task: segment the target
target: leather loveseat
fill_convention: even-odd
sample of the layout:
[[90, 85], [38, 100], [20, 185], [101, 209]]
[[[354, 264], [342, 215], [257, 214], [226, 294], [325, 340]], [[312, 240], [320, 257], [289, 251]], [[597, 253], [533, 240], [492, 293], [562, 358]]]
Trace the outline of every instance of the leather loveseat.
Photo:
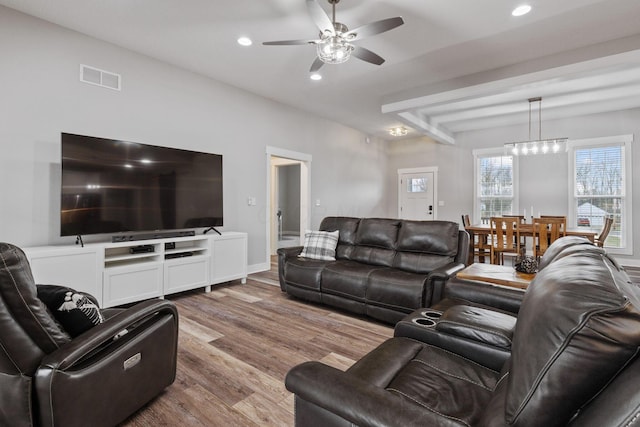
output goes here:
[[536, 427], [571, 426], [581, 427], [636, 426], [640, 419], [640, 389], [637, 385], [640, 372], [640, 289], [602, 249], [587, 243], [570, 240], [568, 245], [561, 241], [569, 237], [557, 241], [542, 259], [540, 271], [525, 293], [512, 334], [510, 355], [500, 369], [494, 369], [451, 351], [408, 337], [395, 337], [386, 341], [344, 372], [317, 362], [306, 362], [292, 369], [285, 379], [287, 388], [295, 394], [296, 425], [309, 426], [526, 426]]
[[335, 251], [335, 260], [321, 260], [299, 257], [303, 247], [284, 248], [278, 249], [280, 286], [283, 291], [295, 297], [336, 307], [394, 324], [408, 314], [420, 307], [424, 307], [439, 299], [444, 283], [464, 266], [468, 252], [468, 234], [459, 228], [457, 223], [445, 221], [410, 221], [406, 220], [342, 217], [325, 217], [318, 228], [322, 231], [339, 231], [338, 242]]

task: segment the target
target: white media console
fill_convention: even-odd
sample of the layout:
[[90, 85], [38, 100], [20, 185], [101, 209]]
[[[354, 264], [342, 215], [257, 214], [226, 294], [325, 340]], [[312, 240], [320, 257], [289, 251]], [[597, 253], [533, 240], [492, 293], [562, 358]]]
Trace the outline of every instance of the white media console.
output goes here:
[[208, 292], [212, 285], [238, 279], [246, 284], [247, 270], [247, 234], [238, 232], [224, 232], [220, 235], [216, 234], [111, 243], [92, 243], [81, 246], [46, 246], [25, 248], [36, 284], [58, 284], [95, 295], [103, 308], [110, 307], [202, 287]]

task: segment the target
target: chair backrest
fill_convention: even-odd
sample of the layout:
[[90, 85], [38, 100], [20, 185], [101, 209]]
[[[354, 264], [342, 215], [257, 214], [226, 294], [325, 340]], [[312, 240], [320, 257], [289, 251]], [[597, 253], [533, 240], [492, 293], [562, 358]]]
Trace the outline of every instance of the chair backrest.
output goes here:
[[520, 218], [517, 216], [512, 216], [508, 217], [491, 217], [490, 220], [491, 244], [495, 250], [504, 251], [519, 252], [520, 232]]
[[603, 247], [606, 239], [608, 235], [609, 234], [614, 222], [613, 216], [609, 215], [607, 215], [604, 220], [603, 228], [602, 229], [596, 238], [595, 242], [599, 247]]
[[469, 246], [468, 233], [460, 229], [459, 224], [451, 221], [417, 221], [382, 218], [325, 217], [319, 226], [322, 231], [339, 231], [339, 238], [336, 250], [336, 259], [363, 262], [369, 264], [396, 268], [417, 273], [428, 273], [451, 262], [464, 262], [468, 255]]
[[[558, 256], [546, 267], [538, 273], [525, 294], [518, 316], [513, 338], [511, 358], [505, 365], [503, 375], [487, 408], [484, 425], [542, 426], [565, 425], [578, 413], [581, 421], [574, 424], [584, 426], [587, 419], [580, 414], [591, 405], [595, 405], [593, 413], [601, 410], [600, 419], [608, 419], [604, 422], [589, 425], [632, 425], [637, 414], [638, 402], [636, 366], [640, 344], [640, 288], [632, 283], [624, 271], [599, 248], [589, 244], [580, 248], [573, 245], [566, 247], [567, 256]], [[626, 422], [610, 423], [607, 415], [607, 407], [618, 412], [615, 419], [626, 418]], [[631, 393], [632, 404], [627, 401], [625, 390]]]
[[524, 224], [526, 221], [526, 219], [524, 215], [510, 215], [506, 214], [502, 216], [506, 218], [516, 218], [519, 220], [520, 224]]
[[463, 227], [467, 228], [467, 227], [471, 226], [470, 217], [468, 214], [464, 214], [461, 216], [462, 220]]
[[534, 218], [533, 223], [533, 242], [534, 256], [539, 258], [544, 255], [549, 246], [555, 241], [561, 237], [566, 236], [566, 217], [556, 217], [546, 216], [548, 217]]
[[34, 373], [44, 355], [52, 352], [70, 341], [70, 336], [59, 326], [46, 307], [37, 297], [37, 289], [33, 279], [29, 264], [23, 251], [17, 247], [6, 243], [0, 243], [0, 344], [0, 372], [14, 374], [19, 373], [29, 375]]

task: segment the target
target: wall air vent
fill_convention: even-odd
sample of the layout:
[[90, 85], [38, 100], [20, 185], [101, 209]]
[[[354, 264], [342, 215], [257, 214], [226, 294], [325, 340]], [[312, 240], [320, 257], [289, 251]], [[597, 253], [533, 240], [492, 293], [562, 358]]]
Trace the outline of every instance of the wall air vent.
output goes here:
[[80, 64], [80, 81], [86, 83], [120, 91], [121, 89], [121, 75], [96, 68], [82, 64]]

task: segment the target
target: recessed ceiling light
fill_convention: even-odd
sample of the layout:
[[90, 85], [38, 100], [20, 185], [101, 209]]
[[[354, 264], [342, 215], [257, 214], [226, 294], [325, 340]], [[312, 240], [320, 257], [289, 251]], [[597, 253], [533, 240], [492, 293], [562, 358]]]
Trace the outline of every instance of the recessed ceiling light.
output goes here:
[[315, 74], [311, 74], [310, 77], [311, 80], [317, 81], [322, 79], [322, 75], [321, 75], [317, 73], [313, 73]]
[[241, 37], [236, 41], [242, 46], [250, 46], [252, 45], [252, 41], [250, 38], [246, 37]]
[[530, 5], [522, 5], [517, 7], [512, 11], [512, 15], [518, 17], [518, 16], [522, 16], [530, 12], [532, 8], [531, 7]]

